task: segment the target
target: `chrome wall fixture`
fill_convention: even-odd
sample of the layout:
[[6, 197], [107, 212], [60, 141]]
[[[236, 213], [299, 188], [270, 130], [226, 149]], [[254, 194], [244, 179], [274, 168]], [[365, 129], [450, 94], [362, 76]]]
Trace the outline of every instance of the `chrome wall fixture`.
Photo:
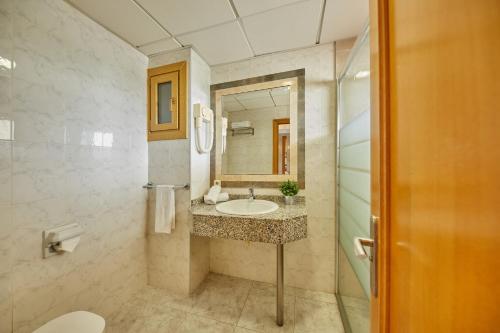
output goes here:
[[190, 189], [190, 184], [178, 185], [155, 185], [154, 183], [150, 182], [146, 183], [148, 184], [142, 186], [142, 187], [147, 189], [160, 188], [168, 188], [172, 187], [175, 189], [186, 189], [186, 190]]

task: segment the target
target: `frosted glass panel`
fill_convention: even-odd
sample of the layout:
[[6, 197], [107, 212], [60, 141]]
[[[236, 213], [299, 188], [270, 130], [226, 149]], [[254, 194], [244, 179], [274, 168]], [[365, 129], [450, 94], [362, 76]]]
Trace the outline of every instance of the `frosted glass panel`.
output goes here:
[[172, 121], [171, 103], [172, 93], [172, 82], [166, 82], [158, 84], [158, 123], [161, 124], [171, 123]]
[[340, 147], [369, 140], [370, 138], [370, 130], [366, 130], [370, 128], [370, 115], [369, 110], [361, 114], [343, 127], [340, 133]]
[[369, 224], [365, 221], [369, 220], [370, 214], [370, 206], [367, 202], [362, 200], [354, 195], [346, 191], [341, 188], [339, 194], [340, 208], [345, 210], [349, 212], [354, 221], [359, 227], [362, 237], [369, 237], [370, 231]]
[[342, 317], [346, 331], [352, 332], [369, 333], [370, 329], [370, 316], [369, 312], [370, 296], [370, 279], [371, 261], [367, 259], [361, 259], [355, 256], [354, 249], [354, 237], [371, 238], [370, 221], [370, 200], [371, 194], [370, 171], [371, 166], [370, 141], [370, 89], [369, 42], [366, 33], [365, 38], [358, 42], [347, 68], [342, 74], [339, 83], [338, 111], [339, 115], [338, 169], [338, 217], [339, 225], [338, 288]]
[[[369, 171], [360, 171], [352, 170], [345, 168], [341, 167], [340, 174], [340, 188], [347, 190], [366, 202], [370, 202], [370, 176]], [[342, 165], [342, 162], [339, 163]]]
[[343, 157], [340, 161], [342, 167], [356, 169], [366, 171], [370, 170], [370, 141], [366, 141], [360, 143], [342, 147], [340, 149], [340, 155]]

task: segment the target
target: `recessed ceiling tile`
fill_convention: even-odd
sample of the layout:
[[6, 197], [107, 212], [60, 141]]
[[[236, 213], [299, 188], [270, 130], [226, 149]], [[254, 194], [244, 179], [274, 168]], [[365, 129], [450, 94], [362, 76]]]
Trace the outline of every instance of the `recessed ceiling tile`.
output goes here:
[[290, 90], [289, 86], [283, 86], [285, 87], [272, 88], [271, 93], [273, 96], [273, 97], [281, 95], [289, 95], [290, 91]]
[[244, 36], [237, 22], [232, 22], [221, 25], [204, 30], [177, 37], [185, 45], [194, 45], [196, 49], [200, 52], [203, 57], [210, 65], [214, 65], [243, 59], [251, 57], [252, 54], [247, 44], [246, 44]]
[[263, 98], [268, 98], [270, 97], [269, 93], [269, 89], [264, 89], [260, 90], [257, 90], [241, 93], [232, 96], [238, 100], [241, 101], [250, 99]]
[[243, 24], [247, 33], [250, 43], [257, 54], [262, 54], [307, 46], [311, 46], [315, 44], [321, 11], [321, 0], [310, 0], [291, 5], [277, 8], [273, 10], [243, 18]]
[[364, 0], [327, 0], [326, 4], [321, 36], [321, 41], [322, 43], [335, 41], [358, 35], [362, 30], [363, 26], [368, 19], [369, 12], [368, 1]]
[[236, 111], [240, 111], [245, 109], [241, 104], [235, 101], [231, 101], [227, 102], [224, 101], [223, 104], [223, 111], [230, 112]]
[[172, 50], [180, 47], [180, 45], [175, 42], [172, 38], [167, 38], [169, 39], [165, 39], [155, 42], [146, 44], [138, 47], [139, 50], [146, 55], [152, 55], [160, 52]]
[[200, 29], [217, 24], [236, 19], [230, 5], [227, 0], [137, 0], [147, 11], [171, 33], [176, 35]]
[[115, 0], [67, 0], [72, 4], [88, 16], [96, 21], [103, 26], [130, 43], [135, 46], [141, 45], [171, 36], [162, 29], [135, 4], [131, 1]]
[[277, 107], [278, 106], [285, 106], [290, 104], [290, 96], [288, 95], [280, 95], [274, 96], [273, 94], [273, 100]]
[[233, 0], [239, 15], [242, 17], [261, 12], [278, 7], [296, 2], [301, 0]]
[[255, 98], [249, 99], [239, 100], [240, 102], [247, 110], [254, 109], [266, 108], [275, 106], [273, 101], [269, 95], [268, 94], [267, 98]]

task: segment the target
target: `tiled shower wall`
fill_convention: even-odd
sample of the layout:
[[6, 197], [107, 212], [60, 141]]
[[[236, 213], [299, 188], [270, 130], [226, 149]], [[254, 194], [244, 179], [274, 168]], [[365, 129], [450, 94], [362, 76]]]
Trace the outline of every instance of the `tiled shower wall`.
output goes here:
[[[141, 187], [147, 180], [146, 105], [146, 78], [147, 58], [61, 0], [0, 0], [0, 168], [0, 332], [30, 332], [46, 321], [69, 311], [84, 309], [106, 316], [146, 283], [145, 232], [146, 193]], [[42, 259], [42, 231], [53, 226], [78, 222], [85, 230], [74, 253]], [[9, 138], [8, 124], [15, 124], [14, 137]]]
[[[308, 238], [303, 240], [285, 245], [285, 284], [293, 286], [322, 291], [332, 292], [335, 288], [335, 146], [336, 139], [335, 84], [334, 66], [335, 58], [333, 43], [310, 48], [258, 57], [244, 61], [212, 67], [211, 78], [214, 84], [304, 68], [305, 68], [305, 137], [306, 153], [305, 157], [306, 199], [308, 214]], [[211, 271], [267, 282], [274, 282], [276, 278], [275, 253], [276, 247], [268, 244], [212, 239], [210, 243], [210, 267]]]

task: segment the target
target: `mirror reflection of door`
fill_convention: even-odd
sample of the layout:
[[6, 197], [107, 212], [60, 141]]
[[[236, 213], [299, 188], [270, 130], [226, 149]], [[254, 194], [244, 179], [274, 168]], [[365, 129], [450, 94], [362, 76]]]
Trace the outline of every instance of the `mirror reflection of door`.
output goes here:
[[290, 145], [289, 147], [290, 139], [290, 118], [283, 118], [281, 119], [274, 119], [273, 122], [273, 174], [289, 174], [289, 157]]

